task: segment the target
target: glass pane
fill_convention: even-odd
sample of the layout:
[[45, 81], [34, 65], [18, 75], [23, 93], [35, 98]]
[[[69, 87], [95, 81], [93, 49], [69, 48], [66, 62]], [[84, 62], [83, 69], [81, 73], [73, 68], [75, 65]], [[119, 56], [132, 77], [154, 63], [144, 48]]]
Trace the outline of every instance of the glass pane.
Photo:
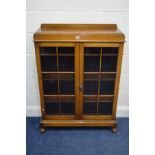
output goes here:
[[114, 89], [115, 81], [113, 80], [100, 80], [100, 94], [107, 95], [112, 94], [113, 96], [114, 92]]
[[[45, 97], [44, 96], [45, 102], [45, 110], [47, 115], [58, 115], [62, 114], [67, 115], [75, 114], [75, 101], [74, 103], [75, 97], [75, 82], [74, 77], [75, 79], [74, 73], [75, 69], [74, 62], [74, 55], [75, 55], [74, 51], [74, 47], [41, 47], [40, 50], [41, 64], [41, 68], [42, 72], [46, 72], [48, 73], [43, 73], [43, 89]], [[69, 96], [72, 95], [72, 97]]]
[[[85, 47], [84, 50], [84, 90], [83, 92], [84, 96], [83, 109], [83, 113], [86, 115], [94, 115], [92, 114], [99, 115], [112, 115], [112, 108], [115, 82], [116, 74], [117, 63], [118, 53], [118, 48], [104, 47]], [[112, 94], [112, 97], [111, 97], [108, 102], [107, 97]]]
[[75, 107], [74, 102], [61, 102], [61, 113], [64, 114], [74, 114], [75, 112]]
[[[41, 68], [42, 72], [56, 72], [59, 68], [59, 71], [69, 71], [67, 72], [72, 71], [73, 73], [74, 69], [74, 47], [42, 47], [40, 48], [41, 60]], [[57, 51], [58, 49], [58, 53]]]
[[58, 80], [56, 80], [44, 79], [43, 82], [43, 90], [45, 95], [51, 95], [58, 94]]
[[60, 94], [74, 94], [74, 80], [73, 79], [69, 80], [65, 80], [67, 79], [63, 80], [60, 80]]
[[47, 115], [50, 115], [59, 114], [59, 103], [57, 102], [45, 102], [45, 110]]
[[101, 115], [112, 115], [112, 107], [113, 103], [111, 102], [100, 102], [99, 105], [98, 114]]
[[58, 47], [59, 51], [60, 56], [61, 55], [74, 56], [74, 47]]
[[100, 48], [96, 48], [90, 47], [92, 48], [84, 48], [84, 72], [98, 72], [99, 70], [100, 55]]
[[97, 110], [97, 102], [84, 102], [83, 111], [84, 114], [87, 115], [112, 115], [112, 104], [114, 103], [110, 102], [99, 102], [98, 107], [98, 113]]
[[89, 95], [93, 94], [91, 95], [95, 94], [94, 95], [98, 94], [98, 80], [94, 79], [90, 79], [92, 80], [88, 79], [90, 80], [85, 79], [84, 84], [84, 93], [85, 95]]
[[84, 114], [87, 114], [85, 115], [90, 114], [96, 114], [97, 110], [97, 103], [95, 102], [84, 102], [83, 110]]
[[48, 72], [53, 71], [57, 71], [56, 56], [41, 56], [41, 68], [42, 72]]
[[66, 115], [71, 115], [75, 114], [75, 110], [74, 103], [72, 102], [64, 102], [62, 101], [59, 105], [59, 102], [45, 102], [45, 110], [47, 115], [57, 115], [61, 114], [65, 115], [68, 114]]
[[56, 47], [42, 47], [40, 48], [41, 64], [41, 68], [42, 72], [44, 72], [57, 71], [57, 64], [56, 51]]
[[74, 70], [74, 47], [59, 47], [58, 49], [59, 57], [59, 61], [58, 59], [59, 63], [59, 71], [66, 71], [70, 72], [68, 71], [73, 72]]
[[72, 56], [59, 56], [59, 71], [63, 71], [62, 72], [64, 71], [69, 72], [73, 72], [74, 70], [74, 60]]
[[102, 48], [102, 64], [101, 71], [104, 72], [116, 72], [117, 64], [118, 52], [118, 48], [109, 47], [106, 47]]
[[102, 56], [102, 70], [100, 71], [105, 72], [116, 72], [117, 62], [117, 56]]
[[116, 54], [117, 56], [118, 52], [118, 48], [116, 47], [102, 47], [102, 53], [105, 54]]
[[41, 56], [43, 55], [54, 54], [52, 55], [56, 54], [56, 47], [40, 47], [40, 52]]

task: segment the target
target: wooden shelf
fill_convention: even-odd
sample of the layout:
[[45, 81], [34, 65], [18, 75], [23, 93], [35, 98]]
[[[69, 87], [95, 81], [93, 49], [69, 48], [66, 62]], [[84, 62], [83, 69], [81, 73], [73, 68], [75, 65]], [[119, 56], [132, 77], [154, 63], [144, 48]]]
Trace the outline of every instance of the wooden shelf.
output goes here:
[[99, 77], [100, 74], [100, 78], [103, 79], [110, 79], [115, 80], [116, 76], [116, 72], [84, 72], [84, 78], [87, 79], [94, 79], [92, 78], [98, 79]]
[[[71, 102], [75, 100], [75, 95], [44, 95], [44, 98], [46, 102], [54, 101], [52, 102], [58, 101], [59, 97], [60, 97], [61, 100], [65, 102], [66, 101]], [[114, 97], [114, 95], [99, 95], [100, 102], [112, 102]], [[84, 102], [92, 102], [97, 101], [98, 97], [98, 95], [84, 95]]]
[[[57, 55], [52, 53], [47, 53], [49, 54], [41, 54], [41, 56], [55, 56], [56, 58]], [[67, 54], [58, 54], [59, 57], [60, 56], [74, 56], [74, 54], [69, 54], [65, 53]]]
[[44, 98], [46, 102], [52, 102], [50, 101], [55, 102], [59, 100], [59, 96], [60, 98], [60, 100], [64, 102], [68, 101], [69, 102], [74, 102], [75, 100], [75, 95], [44, 95]]
[[[84, 77], [87, 79], [98, 78], [98, 77], [100, 73], [100, 77], [104, 79], [115, 79], [116, 75], [116, 72], [84, 72]], [[60, 78], [72, 78], [73, 80], [75, 73], [76, 72], [42, 72], [42, 77], [45, 78], [49, 78], [54, 79], [58, 78], [58, 74]]]
[[[41, 54], [41, 56], [57, 56], [57, 55], [52, 53], [47, 53], [49, 54], [45, 53], [47, 54]], [[69, 54], [65, 53], [67, 54], [58, 54], [59, 57], [60, 56], [74, 56], [74, 54]], [[98, 56], [99, 58], [100, 54], [84, 54], [84, 56]], [[102, 56], [119, 56], [116, 54], [102, 54]]]
[[[114, 95], [99, 95], [99, 98], [100, 102], [113, 102]], [[92, 102], [97, 101], [98, 97], [98, 95], [84, 95], [84, 102]]]
[[[100, 72], [102, 74], [116, 74], [116, 72]], [[99, 72], [84, 72], [84, 74], [98, 74]]]
[[[99, 58], [100, 54], [84, 54], [84, 56], [98, 56]], [[106, 53], [108, 54], [102, 54], [102, 56], [119, 56], [116, 54], [110, 54]]]
[[60, 72], [42, 72], [40, 73], [47, 74], [74, 74], [76, 72], [71, 72], [65, 71], [67, 72], [62, 72], [58, 71]]
[[[94, 78], [88, 77], [90, 78], [85, 78], [84, 82], [85, 81], [98, 81], [98, 77], [96, 78], [92, 77]], [[101, 83], [103, 81], [115, 81], [115, 79], [113, 78], [105, 78], [107, 79], [103, 78], [105, 79], [100, 79]]]
[[64, 79], [62, 78], [66, 79], [74, 79], [75, 72], [42, 72], [42, 77], [44, 78], [57, 79], [59, 75], [59, 79], [60, 78]]

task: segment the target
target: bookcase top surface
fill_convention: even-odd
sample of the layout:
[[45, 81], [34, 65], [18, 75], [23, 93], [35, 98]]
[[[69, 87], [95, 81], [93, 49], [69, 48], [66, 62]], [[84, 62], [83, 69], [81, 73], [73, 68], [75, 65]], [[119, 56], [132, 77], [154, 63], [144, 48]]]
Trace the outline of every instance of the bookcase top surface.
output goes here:
[[125, 37], [123, 33], [119, 30], [116, 24], [41, 24], [41, 25], [37, 32], [35, 32], [33, 37], [35, 42], [78, 42], [123, 42], [125, 41]]

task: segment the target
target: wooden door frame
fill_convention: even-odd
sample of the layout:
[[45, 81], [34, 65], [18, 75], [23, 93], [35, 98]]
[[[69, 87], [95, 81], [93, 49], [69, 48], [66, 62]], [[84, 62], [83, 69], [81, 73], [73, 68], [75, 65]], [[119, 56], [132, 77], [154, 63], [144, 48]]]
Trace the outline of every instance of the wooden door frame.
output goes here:
[[99, 116], [91, 115], [87, 116], [83, 114], [83, 91], [81, 91], [79, 92], [80, 98], [79, 106], [80, 108], [80, 119], [89, 120], [100, 120], [104, 119], [108, 120], [112, 119], [114, 120], [116, 119], [117, 103], [119, 90], [120, 76], [121, 72], [121, 68], [123, 52], [123, 47], [124, 43], [80, 43], [80, 50], [79, 55], [80, 53], [79, 59], [80, 57], [80, 64], [79, 62], [80, 68], [80, 83], [78, 84], [84, 85], [84, 80], [83, 76], [84, 70], [84, 47], [118, 47], [118, 55], [117, 64], [116, 73], [115, 84], [114, 89], [115, 87], [114, 94], [113, 104], [112, 111], [112, 115], [103, 115]]
[[[79, 119], [79, 43], [63, 43], [45, 42], [35, 42], [36, 63], [38, 78], [39, 91], [40, 95], [40, 100], [41, 112], [42, 120], [75, 120]], [[41, 69], [40, 51], [40, 47], [73, 47], [75, 48], [74, 53], [74, 57], [75, 79], [74, 77], [75, 83], [75, 115], [46, 115], [44, 98], [43, 83]]]
[[117, 105], [118, 98], [119, 92], [120, 81], [121, 71], [122, 63], [123, 53], [124, 43], [120, 43], [119, 45], [118, 52], [117, 67], [116, 72], [117, 72], [115, 82], [116, 80], [115, 84], [114, 89], [115, 87], [114, 94], [113, 107], [112, 111], [112, 115], [113, 119], [116, 119]]

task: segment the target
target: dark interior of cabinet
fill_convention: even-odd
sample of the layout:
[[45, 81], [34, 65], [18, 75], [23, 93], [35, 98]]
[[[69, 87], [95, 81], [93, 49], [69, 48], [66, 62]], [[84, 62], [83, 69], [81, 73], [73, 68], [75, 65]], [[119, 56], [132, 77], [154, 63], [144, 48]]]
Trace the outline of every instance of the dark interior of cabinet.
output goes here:
[[63, 114], [63, 115], [67, 114], [71, 114], [71, 115], [75, 114], [75, 110], [74, 103], [72, 102], [66, 102], [60, 101], [60, 104], [57, 100], [57, 102], [45, 102], [45, 110], [47, 115], [54, 115]]
[[[47, 115], [54, 115], [63, 114], [70, 115], [75, 114], [75, 101], [71, 101], [69, 98], [69, 95], [75, 95], [75, 79], [74, 75], [75, 71], [75, 67], [80, 67], [75, 65], [75, 51], [74, 47], [41, 47], [40, 50], [41, 69], [43, 77], [43, 86], [44, 96], [51, 96], [51, 100], [45, 101], [45, 110]], [[86, 115], [91, 115], [95, 114], [102, 115], [112, 115], [112, 110], [113, 100], [109, 101], [104, 101], [100, 100], [100, 95], [114, 95], [115, 82], [116, 72], [118, 53], [118, 48], [108, 47], [84, 47], [84, 71], [83, 75], [84, 79], [83, 83], [84, 85], [83, 95], [87, 95], [88, 97], [92, 95], [96, 95], [97, 96], [95, 100], [90, 100], [88, 101], [84, 99], [83, 104], [83, 113]], [[64, 95], [69, 99], [64, 101], [60, 98]], [[58, 96], [57, 100], [52, 100], [52, 98], [55, 94]]]
[[[71, 95], [75, 95], [75, 82], [74, 75], [73, 75], [75, 70], [74, 61], [74, 47], [41, 47], [40, 50], [41, 65], [41, 69], [43, 76], [43, 86], [44, 96], [50, 96], [50, 100], [47, 101], [45, 97], [45, 110], [47, 115], [51, 115], [66, 114], [66, 115], [75, 114], [75, 100], [74, 102], [70, 100], [69, 96]], [[67, 98], [65, 100], [61, 97], [65, 95]], [[54, 98], [55, 95], [57, 95], [57, 99], [55, 101]]]
[[59, 82], [59, 88], [58, 85], [58, 80], [56, 79], [57, 80], [44, 79], [43, 82], [44, 94], [47, 95], [54, 95], [59, 94], [60, 91], [60, 94], [65, 95], [65, 94], [67, 95], [74, 94], [74, 80], [72, 79], [66, 79], [68, 80], [64, 79], [60, 79]]
[[90, 96], [93, 95], [97, 95], [96, 99], [87, 101], [84, 98], [83, 109], [83, 113], [86, 115], [112, 115], [112, 110], [113, 100], [107, 102], [106, 100], [102, 101], [100, 100], [100, 96], [102, 95], [106, 96], [110, 95], [114, 95], [115, 81], [117, 65], [118, 52], [118, 48], [108, 47], [85, 47], [84, 50], [84, 95]]
[[53, 72], [57, 71], [55, 72], [61, 71], [63, 72], [72, 71], [70, 72], [74, 71], [74, 48], [72, 47], [43, 47], [40, 49], [41, 53], [40, 51], [41, 59], [41, 68], [42, 72]]
[[114, 94], [114, 87], [115, 81], [113, 80], [100, 80], [100, 84], [99, 81], [97, 79], [93, 79], [89, 80], [91, 79], [87, 80], [87, 78], [84, 82], [84, 94], [87, 95], [94, 95], [98, 94], [98, 90], [100, 94], [105, 95], [109, 95]]
[[94, 115], [112, 115], [112, 107], [113, 103], [111, 102], [99, 102], [98, 105], [98, 111], [97, 108], [97, 102], [84, 102], [84, 106], [83, 111], [85, 115], [91, 115], [89, 114]]
[[84, 67], [84, 71], [87, 72], [99, 72], [100, 66], [100, 61], [102, 61], [101, 66], [101, 72], [116, 72], [117, 60], [118, 52], [118, 48], [105, 48], [107, 47], [103, 48], [88, 47], [84, 48], [84, 63], [85, 63]]

